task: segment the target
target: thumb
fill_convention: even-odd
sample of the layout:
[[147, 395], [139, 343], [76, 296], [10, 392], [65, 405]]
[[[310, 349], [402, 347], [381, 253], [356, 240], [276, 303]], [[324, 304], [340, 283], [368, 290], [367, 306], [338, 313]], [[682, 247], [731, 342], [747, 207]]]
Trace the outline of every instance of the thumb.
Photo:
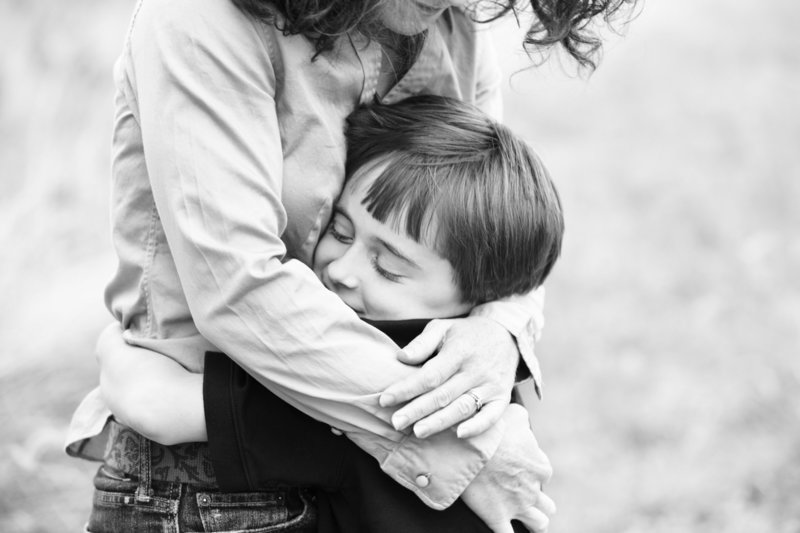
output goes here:
[[406, 364], [413, 365], [417, 365], [421, 364], [430, 358], [442, 345], [447, 332], [452, 322], [445, 320], [433, 320], [427, 324], [423, 331], [397, 353], [397, 359]]

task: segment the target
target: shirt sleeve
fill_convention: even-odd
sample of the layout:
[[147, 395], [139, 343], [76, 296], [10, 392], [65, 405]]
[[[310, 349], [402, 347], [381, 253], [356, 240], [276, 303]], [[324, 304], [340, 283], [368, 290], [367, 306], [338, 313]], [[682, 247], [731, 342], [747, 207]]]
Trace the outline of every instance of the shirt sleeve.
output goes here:
[[524, 295], [517, 295], [486, 303], [474, 308], [470, 315], [487, 317], [496, 321], [512, 334], [515, 340], [519, 351], [521, 360], [516, 380], [532, 379], [537, 396], [541, 399], [542, 395], [541, 388], [542, 377], [539, 363], [534, 351], [534, 343], [539, 339], [544, 323], [543, 311], [545, 295], [545, 287], [540, 287]]
[[[469, 533], [488, 533], [489, 529], [461, 500], [442, 512], [426, 506], [413, 495], [384, 475], [374, 460], [337, 432], [300, 412], [278, 399], [223, 354], [207, 353], [203, 387], [214, 401], [206, 403], [206, 416], [209, 430], [221, 428], [228, 437], [211, 444], [210, 450], [216, 473], [216, 479], [221, 490], [237, 492], [256, 491], [277, 486], [300, 486], [316, 488], [317, 504], [327, 512], [320, 512], [318, 531], [378, 531], [382, 533], [427, 531]], [[526, 531], [523, 527], [513, 531]]]
[[[479, 438], [462, 441], [449, 432], [439, 439], [421, 440], [393, 429], [389, 421], [392, 410], [381, 408], [377, 396], [387, 387], [415, 370], [395, 360], [396, 346], [379, 331], [363, 323], [299, 261], [282, 262], [286, 250], [280, 236], [286, 226], [286, 213], [281, 202], [283, 154], [274, 98], [278, 83], [270, 58], [270, 45], [261, 25], [240, 13], [231, 2], [212, 0], [146, 0], [140, 3], [118, 73], [118, 84], [140, 128], [146, 165], [154, 200], [197, 330], [279, 397], [308, 415], [352, 433], [354, 442], [378, 459], [384, 471], [434, 509], [450, 506], [493, 454], [504, 431], [499, 425]], [[445, 452], [441, 439], [450, 439]]]

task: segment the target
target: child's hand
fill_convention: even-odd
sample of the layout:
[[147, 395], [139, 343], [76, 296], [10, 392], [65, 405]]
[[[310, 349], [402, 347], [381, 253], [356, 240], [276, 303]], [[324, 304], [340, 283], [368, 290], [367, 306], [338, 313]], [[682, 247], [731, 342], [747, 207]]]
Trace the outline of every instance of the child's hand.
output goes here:
[[[396, 429], [400, 430], [413, 424], [415, 434], [421, 439], [463, 422], [457, 429], [459, 437], [464, 438], [482, 433], [499, 421], [509, 403], [519, 357], [516, 345], [509, 332], [492, 319], [476, 316], [461, 319], [435, 320], [428, 324], [424, 331], [398, 354], [398, 359], [408, 364], [425, 364], [416, 373], [386, 389], [380, 399], [381, 406], [391, 406], [412, 400], [394, 414], [392, 421]], [[429, 359], [438, 350], [436, 358]]]

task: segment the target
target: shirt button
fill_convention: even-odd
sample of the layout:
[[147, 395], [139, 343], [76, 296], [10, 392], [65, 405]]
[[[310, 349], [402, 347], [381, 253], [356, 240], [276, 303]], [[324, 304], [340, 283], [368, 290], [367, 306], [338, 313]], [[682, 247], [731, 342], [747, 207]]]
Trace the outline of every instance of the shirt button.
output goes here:
[[334, 427], [331, 427], [330, 429], [332, 434], [339, 436], [343, 435], [343, 432], [340, 430]]
[[418, 487], [423, 488], [427, 487], [430, 483], [430, 478], [431, 474], [429, 473], [425, 473], [427, 474], [420, 474], [415, 478], [415, 482]]

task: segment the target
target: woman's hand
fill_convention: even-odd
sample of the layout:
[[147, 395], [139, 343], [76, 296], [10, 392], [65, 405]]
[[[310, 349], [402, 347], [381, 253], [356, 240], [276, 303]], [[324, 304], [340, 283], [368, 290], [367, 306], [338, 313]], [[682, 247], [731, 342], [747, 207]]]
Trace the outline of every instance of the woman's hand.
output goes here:
[[[400, 351], [397, 358], [405, 363], [416, 365], [428, 360], [416, 373], [386, 389], [379, 399], [382, 406], [391, 406], [412, 400], [393, 415], [392, 422], [396, 429], [400, 430], [413, 424], [415, 434], [422, 439], [462, 422], [457, 429], [458, 437], [465, 438], [484, 432], [501, 418], [509, 402], [519, 359], [518, 351], [512, 336], [501, 325], [489, 318], [476, 316], [460, 319], [432, 320], [420, 335]], [[438, 350], [438, 356], [430, 358]]]
[[519, 520], [533, 533], [545, 533], [549, 524], [549, 516], [557, 511], [553, 501], [542, 492], [542, 485], [548, 481], [552, 474], [552, 468], [546, 455], [541, 451], [529, 426], [527, 410], [518, 405], [509, 405], [503, 416], [506, 430], [503, 439], [493, 457], [462, 494], [463, 501], [496, 533], [512, 533], [511, 519]]
[[118, 421], [154, 441], [166, 445], [207, 440], [203, 398], [203, 375], [189, 372], [172, 359], [158, 353], [128, 345], [122, 337], [122, 332], [118, 324], [112, 324], [103, 330], [97, 342], [96, 353], [100, 367], [100, 384], [102, 394], [108, 406]]

